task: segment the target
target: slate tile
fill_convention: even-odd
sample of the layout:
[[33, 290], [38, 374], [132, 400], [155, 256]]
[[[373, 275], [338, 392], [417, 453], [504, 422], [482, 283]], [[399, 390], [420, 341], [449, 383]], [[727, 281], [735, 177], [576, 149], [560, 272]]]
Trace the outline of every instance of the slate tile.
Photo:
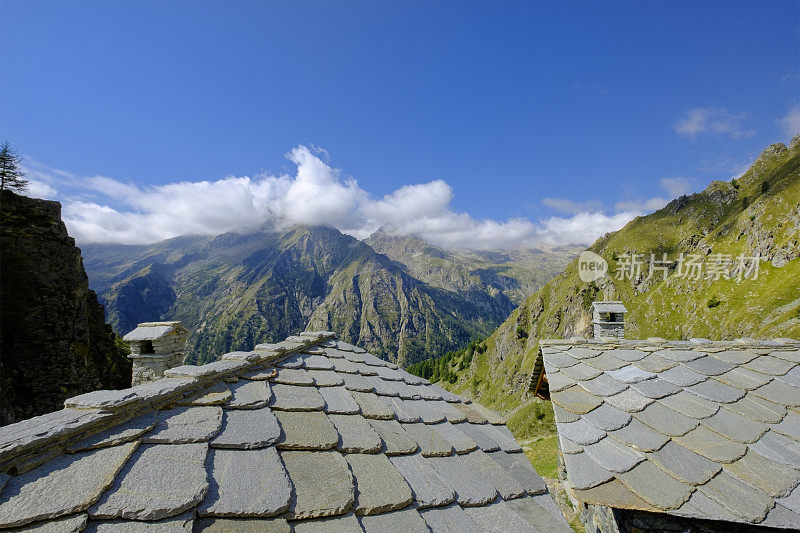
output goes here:
[[670, 440], [660, 449], [648, 454], [648, 458], [673, 476], [681, 481], [695, 485], [703, 484], [720, 471], [721, 467], [718, 463], [712, 461]]
[[770, 430], [757, 441], [753, 443], [749, 444], [749, 448], [772, 461], [796, 468], [800, 465], [800, 449], [793, 449], [792, 445], [796, 445], [796, 441], [779, 433]]
[[469, 423], [478, 424], [484, 424], [488, 423], [487, 418], [482, 414], [476, 410], [470, 405], [465, 404], [456, 404], [455, 407], [459, 410], [463, 412], [466, 418]]
[[[551, 393], [557, 392], [576, 384], [576, 380], [562, 371], [557, 371], [555, 372], [550, 372], [546, 374], [549, 389]], [[597, 372], [601, 372], [598, 368]]]
[[179, 407], [161, 412], [159, 422], [154, 430], [143, 437], [143, 442], [152, 443], [183, 444], [181, 443], [201, 442], [209, 440], [218, 434], [221, 428], [223, 411], [221, 407], [215, 406], [199, 406], [197, 407]]
[[360, 412], [360, 408], [358, 404], [344, 386], [338, 386], [334, 387], [328, 387], [320, 388], [319, 393], [325, 401], [325, 412], [329, 414], [355, 414]]
[[277, 451], [273, 447], [256, 450], [211, 450], [209, 456], [209, 491], [198, 511], [201, 516], [206, 515], [228, 517], [268, 517], [278, 515], [288, 509], [292, 493], [292, 486]]
[[366, 392], [374, 391], [374, 386], [362, 376], [359, 374], [340, 374], [343, 379], [345, 388], [351, 391]]
[[797, 364], [768, 355], [762, 355], [743, 365], [745, 368], [762, 373], [777, 376], [784, 376], [788, 371], [797, 366]]
[[372, 515], [402, 508], [407, 506], [412, 502], [413, 496], [410, 488], [403, 477], [392, 464], [384, 454], [347, 454], [345, 457], [354, 476], [356, 488], [355, 511], [356, 515]]
[[621, 508], [642, 509], [653, 509], [651, 504], [632, 492], [626, 486], [615, 479], [587, 489], [577, 489], [573, 488], [573, 493], [579, 501], [604, 505], [615, 505]]
[[648, 372], [630, 364], [629, 366], [623, 367], [617, 370], [608, 371], [607, 374], [619, 382], [628, 384], [637, 383], [655, 377], [656, 373]]
[[409, 423], [402, 424], [402, 428], [419, 444], [421, 454], [426, 457], [450, 455], [454, 451], [452, 445], [437, 432], [430, 428], [432, 426], [421, 423]]
[[730, 386], [715, 379], [708, 380], [686, 388], [689, 391], [703, 398], [713, 402], [724, 403], [731, 403], [743, 397], [745, 393], [741, 390]]
[[448, 422], [442, 422], [444, 423], [429, 425], [428, 427], [437, 432], [451, 444], [457, 454], [462, 454], [467, 453], [477, 448], [477, 443], [454, 425]]
[[368, 422], [384, 442], [386, 455], [399, 455], [413, 453], [417, 451], [419, 447], [416, 440], [404, 430], [402, 425], [395, 420], [391, 420], [369, 419]]
[[544, 354], [544, 358], [548, 365], [559, 369], [575, 365], [580, 361], [574, 358], [563, 352], [556, 352], [551, 354]]
[[776, 424], [781, 421], [786, 414], [786, 407], [770, 402], [752, 394], [748, 393], [745, 397], [740, 400], [726, 405], [726, 408], [734, 412], [756, 421], [768, 424]]
[[800, 406], [800, 389], [776, 379], [752, 391], [754, 395], [772, 402], [791, 407], [796, 407]]
[[784, 506], [780, 504], [776, 504], [774, 508], [769, 511], [766, 518], [758, 525], [765, 527], [781, 528], [786, 529], [797, 528], [798, 524], [800, 524], [800, 514], [795, 513]]
[[394, 382], [388, 381], [383, 379], [378, 376], [366, 376], [367, 381], [368, 381], [373, 385], [376, 394], [383, 396], [388, 396], [399, 397], [399, 393], [394, 386]]
[[794, 489], [790, 495], [785, 498], [781, 498], [777, 500], [777, 503], [786, 507], [792, 511], [796, 513], [800, 514], [800, 485]]
[[508, 453], [501, 451], [486, 453], [486, 455], [502, 467], [508, 476], [509, 475], [522, 486], [526, 493], [532, 495], [547, 493], [547, 487], [544, 481], [533, 468], [530, 462], [525, 454], [512, 453]]
[[576, 443], [567, 438], [562, 435], [558, 435], [559, 442], [559, 446], [562, 453], [579, 453], [584, 450], [584, 446]]
[[[592, 379], [600, 375], [603, 371], [595, 367], [581, 362], [573, 366], [564, 368], [559, 372], [552, 373], [557, 376], [560, 374], [570, 379], [568, 380], [564, 379], [564, 381], [583, 381]], [[551, 388], [552, 386], [549, 373], [548, 375], [548, 384]], [[563, 389], [565, 387], [561, 387], [559, 390]]]
[[388, 361], [384, 360], [369, 352], [364, 352], [364, 362], [369, 365], [372, 366], [384, 367], [396, 370], [398, 367], [392, 363]]
[[480, 507], [464, 508], [465, 513], [486, 532], [497, 533], [527, 533], [531, 531], [531, 527], [523, 518], [516, 514], [506, 502], [502, 500], [498, 500], [492, 504]]
[[571, 412], [578, 414], [584, 414], [599, 406], [603, 401], [580, 386], [576, 385], [552, 395], [553, 402]]
[[79, 533], [85, 531], [88, 519], [88, 515], [84, 513], [79, 514], [47, 521], [34, 523], [22, 528], [15, 528], [11, 530], [5, 530], [9, 533], [18, 533], [23, 531], [27, 533]]
[[[532, 526], [533, 531], [546, 532], [550, 532], [571, 533], [572, 531], [554, 501], [548, 496], [543, 495], [539, 497], [524, 497], [506, 501], [506, 503], [514, 513], [521, 517]], [[546, 507], [555, 507], [554, 512], [549, 512]]]
[[646, 397], [653, 399], [657, 399], [677, 393], [680, 389], [671, 383], [667, 381], [656, 378], [656, 379], [647, 380], [637, 383], [630, 384], [630, 387]]
[[309, 520], [302, 520], [293, 522], [293, 533], [328, 533], [332, 532], [341, 533], [364, 533], [356, 516], [352, 513], [345, 514], [347, 515]]
[[681, 387], [691, 386], [707, 379], [707, 376], [696, 372], [683, 365], [677, 365], [659, 374], [659, 378]]
[[726, 373], [716, 377], [717, 380], [739, 389], [750, 391], [756, 389], [774, 379], [773, 376], [759, 373], [742, 367], [738, 367]]
[[800, 482], [800, 471], [794, 468], [788, 468], [784, 465], [776, 463], [750, 449], [743, 457], [725, 466], [726, 472], [748, 483], [761, 489], [773, 498], [787, 497]]
[[499, 445], [501, 450], [511, 453], [515, 453], [522, 452], [522, 448], [513, 436], [509, 429], [504, 425], [485, 425], [483, 426], [476, 426], [477, 429], [485, 434]]
[[220, 382], [205, 389], [199, 393], [195, 393], [175, 403], [181, 406], [196, 406], [219, 405], [224, 405], [232, 398], [232, 394], [225, 382]]
[[465, 413], [455, 407], [455, 405], [442, 400], [435, 401], [428, 401], [427, 403], [432, 409], [437, 411], [445, 416], [447, 421], [455, 424], [463, 422], [467, 420]]
[[774, 349], [770, 352], [772, 356], [792, 362], [800, 365], [800, 350], [794, 347], [788, 347], [785, 349]]
[[[628, 388], [628, 385], [620, 382], [613, 378], [608, 373], [603, 373], [596, 378], [580, 383], [582, 387], [594, 396], [598, 396], [603, 397], [616, 394]], [[567, 389], [559, 393], [559, 398], [566, 393], [573, 390], [574, 389]], [[565, 404], [564, 407], [569, 408]]]
[[604, 431], [611, 431], [622, 427], [628, 424], [631, 419], [631, 415], [606, 403], [604, 403], [595, 409], [583, 415], [583, 420]]
[[[449, 403], [461, 403], [462, 399], [457, 395], [437, 385], [429, 385], [428, 387], [435, 393], [440, 394], [443, 400]], [[405, 381], [405, 372], [401, 372], [404, 376]]]
[[404, 400], [406, 404], [417, 413], [418, 413], [422, 422], [428, 424], [433, 424], [445, 421], [447, 417], [432, 401], [426, 400]]
[[[294, 496], [287, 517], [293, 519], [316, 518], [344, 514], [352, 509], [355, 499], [355, 490], [354, 481], [348, 463], [338, 451], [281, 451], [280, 455], [294, 488]], [[326, 483], [319, 483], [323, 478]]]
[[424, 400], [442, 400], [441, 396], [433, 389], [426, 385], [409, 385], [410, 388]]
[[706, 426], [700, 425], [690, 432], [683, 436], [675, 438], [675, 441], [685, 447], [716, 462], [725, 463], [729, 463], [743, 456], [747, 449], [746, 445], [727, 438], [709, 429]]
[[484, 451], [495, 451], [500, 449], [500, 445], [485, 432], [480, 429], [490, 425], [479, 425], [466, 422], [459, 424], [454, 424], [453, 426], [462, 432], [476, 443], [478, 448]]
[[330, 359], [331, 363], [335, 371], [339, 373], [358, 374], [358, 367], [352, 362], [346, 359], [340, 358], [342, 359]]
[[298, 412], [286, 411], [276, 411], [275, 414], [283, 431], [282, 438], [276, 445], [278, 449], [293, 450], [325, 450], [333, 448], [338, 444], [339, 436], [331, 421], [323, 412], [317, 411]]
[[733, 440], [746, 443], [754, 442], [766, 432], [767, 426], [746, 417], [737, 414], [730, 411], [723, 406], [716, 414], [706, 419], [701, 420], [701, 424]]
[[599, 369], [606, 371], [619, 369], [630, 364], [629, 362], [616, 358], [609, 352], [605, 352], [592, 359], [586, 361], [586, 363]]
[[666, 359], [654, 353], [652, 353], [640, 361], [633, 362], [635, 366], [643, 370], [655, 373], [660, 373], [677, 366], [677, 362]]
[[398, 421], [405, 423], [419, 422], [421, 420], [419, 412], [409, 406], [402, 398], [386, 397], [384, 396], [380, 399], [392, 408]]
[[408, 399], [421, 399], [421, 397], [413, 388], [413, 387], [405, 382], [390, 382], [393, 387], [398, 391], [399, 397], [405, 400]]
[[362, 527], [366, 533], [383, 533], [387, 532], [420, 533], [429, 533], [429, 529], [419, 513], [419, 512], [412, 508], [408, 508], [387, 513], [376, 515], [370, 515], [358, 517]]
[[636, 419], [661, 433], [672, 436], [678, 436], [683, 435], [695, 428], [698, 424], [697, 420], [686, 416], [664, 406], [657, 401], [640, 412], [632, 414]]
[[313, 378], [315, 386], [320, 387], [326, 387], [341, 386], [344, 382], [340, 375], [330, 370], [308, 370], [308, 374]]
[[321, 395], [315, 387], [309, 387], [280, 384], [275, 383], [271, 386], [274, 399], [270, 407], [275, 410], [290, 411], [310, 411], [323, 410], [325, 406], [325, 401]]
[[612, 354], [617, 358], [629, 362], [633, 362], [638, 361], [650, 354], [644, 351], [633, 349], [614, 349]]
[[303, 356], [300, 354], [294, 354], [289, 357], [278, 362], [277, 366], [281, 367], [286, 368], [298, 369], [303, 367]]
[[708, 376], [718, 376], [735, 368], [735, 365], [720, 360], [710, 355], [696, 359], [692, 361], [683, 362], [682, 365], [695, 372]]
[[571, 486], [576, 489], [587, 489], [608, 481], [614, 477], [613, 473], [597, 464], [591, 457], [584, 452], [574, 454], [565, 454], [563, 457], [569, 481]]
[[556, 404], [552, 403], [550, 404], [553, 409], [556, 420], [560, 423], [563, 422], [573, 422], [581, 419], [581, 415], [576, 414], [568, 411]]
[[454, 504], [444, 507], [421, 509], [420, 512], [421, 516], [432, 531], [446, 533], [484, 533], [484, 530], [479, 527], [466, 513], [459, 505]]
[[278, 369], [272, 366], [267, 367], [258, 369], [246, 372], [239, 374], [239, 377], [250, 380], [268, 380], [272, 379], [277, 376]]
[[[159, 419], [157, 412], [153, 412], [140, 416], [136, 417], [128, 421], [91, 436], [69, 447], [68, 451], [72, 453], [111, 446], [120, 444], [134, 440], [152, 429], [157, 425]], [[0, 491], [3, 487], [0, 483]]]
[[116, 478], [113, 484], [91, 508], [89, 514], [93, 519], [104, 518], [123, 518], [137, 520], [157, 520], [173, 516], [189, 509], [201, 502], [207, 493], [209, 486], [204, 465], [208, 448], [208, 443], [190, 443], [192, 444], [173, 445], [161, 444], [140, 446]]
[[383, 442], [366, 419], [360, 416], [330, 414], [329, 418], [339, 434], [338, 450], [344, 453], [375, 453], [380, 452], [383, 446]]
[[560, 423], [558, 426], [558, 433], [576, 443], [585, 446], [596, 442], [606, 436], [606, 431], [601, 430], [594, 426], [583, 420], [579, 420], [571, 423]]
[[590, 359], [598, 356], [602, 352], [599, 350], [575, 346], [577, 347], [571, 347], [567, 352], [567, 354], [574, 358], [579, 359]]
[[376, 367], [368, 365], [364, 363], [354, 363], [357, 367], [359, 374], [363, 376], [377, 376], [377, 371]]
[[718, 404], [711, 402], [684, 390], [676, 394], [662, 398], [658, 401], [663, 405], [682, 414], [698, 419], [702, 419], [707, 418], [715, 414], [720, 408]]
[[777, 376], [776, 379], [787, 384], [795, 387], [800, 388], [800, 366], [795, 366], [792, 370], [781, 376]]
[[227, 405], [228, 408], [235, 409], [256, 409], [267, 406], [272, 398], [272, 393], [269, 386], [266, 381], [250, 381], [244, 380], [230, 385], [233, 397]]
[[742, 519], [749, 522], [760, 522], [774, 505], [774, 500], [765, 494], [740, 481], [723, 470], [716, 476], [705, 484], [698, 487], [699, 491], [719, 503], [732, 513]]
[[707, 356], [704, 353], [691, 350], [681, 350], [669, 349], [666, 350], [655, 352], [657, 355], [676, 362], [686, 362]]
[[312, 370], [332, 370], [333, 366], [329, 358], [323, 355], [308, 355], [303, 357], [303, 364], [305, 369]]
[[712, 520], [720, 520], [730, 522], [741, 521], [738, 517], [729, 512], [727, 509], [698, 490], [695, 490], [687, 501], [678, 509], [672, 512], [679, 516], [687, 516], [693, 518], [700, 518]]
[[364, 417], [374, 419], [389, 420], [394, 418], [394, 410], [390, 407], [375, 394], [355, 391], [351, 390], [351, 394], [358, 404]]
[[453, 455], [444, 457], [432, 457], [424, 459], [456, 494], [458, 503], [463, 506], [469, 506], [484, 505], [494, 500], [497, 496], [497, 491], [491, 483], [476, 472], [468, 468], [459, 455]]
[[306, 370], [299, 368], [279, 368], [275, 377], [271, 381], [275, 383], [290, 385], [310, 386], [314, 385], [313, 377]]
[[714, 354], [716, 358], [729, 363], [739, 366], [747, 363], [758, 356], [755, 352], [746, 350], [741, 350], [727, 349]]
[[410, 385], [418, 385], [429, 384], [428, 380], [426, 380], [420, 377], [406, 372], [402, 372], [404, 382]]
[[461, 457], [465, 465], [486, 479], [492, 484], [503, 499], [517, 498], [525, 494], [525, 489], [513, 476], [509, 476], [505, 469], [495, 461], [491, 459], [490, 455], [480, 450], [476, 450]]
[[649, 461], [643, 461], [629, 471], [617, 475], [618, 479], [632, 491], [657, 508], [666, 510], [677, 509], [688, 499], [694, 487], [682, 483], [669, 475]]
[[634, 418], [628, 425], [609, 433], [609, 435], [623, 443], [636, 449], [643, 452], [653, 451], [663, 446], [670, 438], [656, 431]]
[[379, 377], [385, 380], [394, 381], [403, 381], [403, 375], [398, 371], [386, 367], [380, 366], [375, 368]]
[[[187, 511], [176, 516], [155, 521], [136, 521], [119, 519], [115, 520], [89, 521], [84, 532], [87, 533], [191, 533], [195, 522], [195, 513], [192, 511]], [[205, 528], [204, 532], [212, 533], [215, 531], [220, 531], [212, 528]], [[237, 533], [232, 530], [227, 530], [226, 533]], [[63, 529], [58, 532], [63, 533]]]
[[341, 354], [345, 359], [350, 361], [354, 363], [366, 364], [365, 359], [364, 353], [357, 353], [349, 351], [342, 351]]
[[476, 402], [473, 402], [468, 405], [478, 412], [486, 418], [488, 423], [494, 425], [504, 425], [506, 422], [505, 417], [496, 411], [487, 408], [481, 404]]
[[254, 449], [267, 447], [277, 442], [281, 435], [281, 429], [275, 416], [268, 407], [256, 410], [231, 410], [225, 411], [223, 419], [222, 430], [210, 443], [211, 448], [245, 449]]
[[9, 477], [3, 489], [0, 505], [0, 527], [20, 526], [41, 520], [51, 519], [83, 511], [89, 508], [113, 482], [115, 477], [136, 448], [138, 443], [133, 442], [71, 455], [62, 455], [22, 475]]
[[640, 452], [619, 442], [615, 439], [606, 437], [595, 443], [584, 448], [584, 452], [596, 463], [604, 469], [615, 473], [626, 472], [645, 459], [645, 456]]
[[416, 507], [421, 508], [448, 505], [456, 500], [455, 490], [448, 486], [438, 473], [418, 453], [416, 454], [388, 457], [391, 463], [403, 477], [411, 489]]
[[629, 388], [617, 394], [609, 396], [604, 399], [605, 402], [619, 409], [629, 412], [636, 412], [640, 411], [655, 401], [639, 393], [632, 389]]

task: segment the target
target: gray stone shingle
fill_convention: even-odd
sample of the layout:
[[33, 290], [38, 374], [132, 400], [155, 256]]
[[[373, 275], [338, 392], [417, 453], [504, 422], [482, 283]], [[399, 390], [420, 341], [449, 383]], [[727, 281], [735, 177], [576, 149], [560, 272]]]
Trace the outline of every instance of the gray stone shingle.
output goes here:
[[[652, 451], [657, 449], [664, 445], [670, 438], [650, 428], [638, 420], [633, 418], [629, 424], [618, 430], [610, 432], [609, 435], [635, 449], [644, 452]], [[561, 432], [561, 427], [558, 431]]]
[[689, 417], [666, 407], [659, 402], [655, 402], [640, 412], [632, 414], [634, 418], [660, 433], [671, 436], [680, 436], [685, 434], [692, 430], [699, 424], [698, 420]]
[[307, 371], [301, 368], [279, 368], [275, 376], [272, 380], [273, 383], [277, 383], [291, 385], [303, 385], [310, 386], [314, 384], [314, 380], [311, 374]]
[[[282, 451], [280, 455], [294, 488], [294, 496], [288, 513], [289, 517], [294, 519], [323, 517], [343, 514], [352, 509], [355, 499], [355, 484], [348, 463], [338, 451]], [[319, 483], [324, 479], [326, 483]]]
[[394, 410], [375, 394], [356, 391], [351, 391], [351, 394], [359, 405], [363, 416], [367, 418], [385, 420], [390, 420], [394, 418]]
[[455, 491], [445, 483], [441, 477], [424, 459], [420, 454], [405, 455], [388, 457], [391, 463], [403, 477], [408, 484], [412, 491], [415, 505], [418, 508], [437, 507], [450, 504], [456, 500]]
[[613, 473], [599, 465], [585, 452], [574, 454], [564, 454], [564, 462], [569, 474], [569, 481], [571, 486], [576, 489], [587, 489], [593, 487], [610, 480], [614, 477]]
[[722, 471], [706, 483], [697, 488], [701, 492], [723, 506], [733, 514], [747, 522], [760, 522], [774, 505], [774, 500], [765, 494], [755, 490], [724, 471]]
[[617, 474], [617, 478], [631, 490], [658, 509], [670, 510], [679, 508], [689, 497], [694, 488], [689, 485], [684, 484], [672, 477], [649, 461], [643, 461], [627, 472]]
[[420, 514], [432, 531], [446, 533], [484, 533], [483, 529], [479, 527], [459, 505], [455, 504], [444, 507], [430, 508], [420, 510]]
[[159, 422], [154, 430], [144, 436], [143, 442], [156, 443], [177, 444], [208, 441], [219, 433], [222, 423], [223, 409], [218, 406], [191, 406], [187, 407], [179, 407], [161, 412]]
[[123, 518], [137, 520], [156, 520], [173, 516], [189, 509], [200, 503], [207, 493], [209, 487], [205, 465], [208, 443], [190, 443], [180, 445], [158, 444], [140, 446], [115, 479], [113, 484], [90, 509], [89, 514], [94, 519]]
[[443, 422], [438, 424], [429, 425], [430, 428], [438, 433], [453, 446], [454, 449], [457, 454], [462, 454], [467, 453], [477, 448], [477, 443], [454, 425], [448, 422]]
[[630, 388], [629, 388], [619, 393], [607, 397], [603, 400], [609, 404], [628, 413], [640, 411], [655, 401]]
[[358, 515], [371, 515], [404, 508], [412, 502], [413, 496], [410, 488], [403, 477], [384, 454], [346, 454], [345, 458], [349, 465], [354, 477], [356, 488], [356, 494], [354, 512]]
[[503, 499], [517, 498], [525, 494], [525, 489], [513, 476], [509, 476], [507, 471], [498, 463], [491, 459], [490, 455], [480, 450], [476, 450], [461, 457], [466, 466], [485, 478], [492, 484]]
[[726, 472], [750, 484], [759, 488], [774, 498], [787, 497], [791, 492], [800, 483], [800, 472], [795, 468], [788, 468], [784, 465], [770, 460], [750, 449], [743, 457], [725, 466]]
[[[581, 382], [578, 384], [592, 395], [602, 397], [613, 395], [623, 391], [629, 386], [617, 380], [607, 373], [604, 373], [593, 379]], [[564, 395], [574, 389], [567, 389], [558, 393], [558, 398], [562, 401], [567, 401], [563, 399]], [[577, 413], [578, 411], [570, 409]], [[565, 405], [565, 407], [570, 408]]]
[[384, 442], [384, 453], [390, 456], [408, 454], [416, 452], [419, 448], [417, 441], [408, 433], [404, 430], [402, 425], [396, 420], [369, 419], [368, 422]]
[[751, 419], [730, 411], [726, 407], [722, 407], [711, 417], [701, 420], [701, 424], [724, 436], [736, 441], [747, 443], [755, 442], [759, 438], [766, 432], [767, 426], [762, 423], [756, 422]]
[[484, 427], [488, 427], [489, 425], [484, 425], [472, 424], [468, 422], [452, 425], [476, 443], [478, 448], [484, 451], [494, 451], [500, 449], [500, 445], [485, 432], [480, 430]]
[[670, 440], [661, 448], [648, 454], [648, 458], [680, 481], [694, 485], [704, 484], [721, 470], [721, 466], [717, 463], [706, 458]]
[[339, 374], [343, 379], [345, 388], [351, 391], [366, 392], [374, 391], [374, 386], [362, 376], [359, 374]]
[[558, 425], [559, 433], [575, 443], [585, 446], [597, 442], [601, 439], [606, 436], [607, 432], [596, 427], [581, 419], [571, 423], [562, 423]]
[[199, 514], [226, 517], [268, 517], [278, 515], [288, 509], [292, 493], [292, 487], [282, 462], [274, 447], [255, 450], [211, 450], [209, 456], [209, 491], [199, 509]]
[[121, 444], [127, 442], [134, 440], [155, 427], [159, 420], [157, 413], [147, 413], [147, 414], [137, 417], [87, 438], [69, 447], [71, 453]]
[[313, 378], [315, 387], [330, 387], [343, 385], [343, 378], [331, 370], [308, 370], [308, 374]]
[[412, 508], [408, 508], [391, 512], [374, 515], [360, 516], [359, 520], [365, 533], [382, 533], [393, 531], [408, 533], [429, 533], [429, 529], [419, 513], [419, 512]]
[[328, 417], [323, 412], [315, 411], [298, 412], [294, 411], [276, 411], [275, 413], [282, 430], [281, 440], [276, 444], [279, 449], [294, 450], [327, 450], [335, 447], [339, 441], [339, 435]]
[[730, 463], [743, 456], [748, 448], [745, 444], [731, 440], [709, 429], [703, 425], [699, 425], [697, 428], [682, 436], [675, 438], [676, 442], [687, 448], [716, 462], [721, 463]]
[[516, 513], [512, 509], [506, 501], [499, 500], [487, 506], [469, 508], [465, 508], [465, 511], [484, 531], [494, 533], [528, 533], [531, 529], [531, 525]]
[[232, 383], [230, 387], [234, 397], [228, 402], [227, 407], [233, 409], [255, 409], [267, 406], [273, 397], [269, 386], [266, 381], [255, 381], [243, 380], [236, 383]]
[[268, 407], [256, 410], [229, 410], [224, 413], [222, 429], [218, 435], [210, 441], [210, 446], [214, 448], [243, 449], [251, 449], [264, 448], [277, 442], [281, 436], [281, 429], [275, 416]]
[[360, 416], [331, 414], [329, 417], [339, 435], [339, 439], [337, 449], [344, 453], [377, 453], [381, 451], [383, 445], [382, 441], [367, 420]]
[[319, 392], [325, 403], [325, 412], [329, 414], [355, 414], [360, 412], [360, 407], [347, 389], [342, 386], [337, 386], [333, 387], [328, 387], [320, 388]]
[[718, 359], [711, 355], [690, 361], [684, 362], [681, 364], [692, 370], [706, 376], [716, 376], [732, 370], [736, 365]]
[[395, 416], [400, 422], [407, 423], [418, 422], [421, 420], [419, 412], [414, 409], [401, 398], [389, 397], [384, 397], [380, 398], [394, 410]]
[[425, 459], [447, 485], [455, 491], [458, 503], [464, 507], [484, 505], [493, 501], [497, 496], [497, 491], [491, 483], [476, 472], [468, 468], [459, 455], [453, 455], [444, 457], [431, 457]]
[[[576, 385], [563, 390], [556, 394], [552, 395], [552, 401], [556, 404], [573, 413], [578, 414], [584, 414], [599, 406], [603, 401], [580, 385]], [[626, 386], [616, 392], [618, 392], [627, 387]], [[609, 390], [608, 394], [612, 394]]]
[[281, 384], [273, 384], [271, 388], [274, 398], [271, 404], [271, 408], [275, 410], [292, 411], [312, 411], [323, 410], [325, 406], [325, 401], [317, 388], [301, 386]]
[[677, 365], [659, 374], [659, 379], [665, 380], [680, 387], [691, 386], [707, 379], [705, 375], [698, 373], [683, 365]]
[[595, 443], [583, 448], [584, 452], [597, 464], [606, 470], [617, 473], [628, 471], [641, 461], [645, 460], [645, 456], [640, 452], [621, 443], [615, 439], [607, 437]]
[[675, 411], [695, 419], [706, 419], [718, 412], [720, 408], [717, 403], [711, 402], [685, 390], [682, 390], [676, 394], [659, 399], [661, 404]]
[[547, 487], [544, 481], [533, 468], [530, 462], [525, 454], [514, 453], [510, 454], [502, 451], [498, 451], [484, 454], [500, 465], [505, 471], [509, 475], [521, 485], [527, 494], [532, 495], [543, 494], [547, 491]]
[[603, 403], [598, 407], [583, 416], [583, 420], [588, 422], [598, 428], [604, 431], [610, 431], [618, 429], [628, 424], [631, 419], [631, 415], [607, 403]]
[[410, 436], [416, 440], [419, 445], [421, 454], [426, 457], [435, 456], [443, 456], [452, 454], [454, 452], [453, 447], [448, 441], [437, 432], [430, 428], [433, 426], [420, 423], [409, 423], [400, 425]]
[[291, 530], [294, 533], [328, 533], [332, 532], [341, 533], [364, 533], [356, 516], [352, 512], [345, 515], [316, 519], [302, 520], [293, 522]]

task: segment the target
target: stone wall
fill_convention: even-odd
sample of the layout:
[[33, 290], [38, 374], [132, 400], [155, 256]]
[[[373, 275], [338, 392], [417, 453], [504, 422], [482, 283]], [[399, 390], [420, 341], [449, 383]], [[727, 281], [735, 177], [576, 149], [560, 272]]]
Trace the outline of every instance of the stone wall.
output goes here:
[[150, 356], [144, 355], [129, 357], [133, 360], [132, 383], [133, 387], [144, 382], [157, 380], [163, 377], [165, 371], [183, 364], [185, 355], [181, 352], [163, 355], [155, 354]]
[[93, 291], [89, 290], [80, 252], [60, 219], [60, 203], [29, 198], [6, 191], [0, 192], [0, 334], [0, 426], [62, 408], [65, 399], [88, 391], [130, 387], [131, 363], [118, 352], [111, 327], [105, 323], [104, 310]]
[[624, 338], [624, 322], [620, 322], [616, 323], [593, 323], [593, 334], [595, 339], [599, 339], [603, 337], [611, 337]]

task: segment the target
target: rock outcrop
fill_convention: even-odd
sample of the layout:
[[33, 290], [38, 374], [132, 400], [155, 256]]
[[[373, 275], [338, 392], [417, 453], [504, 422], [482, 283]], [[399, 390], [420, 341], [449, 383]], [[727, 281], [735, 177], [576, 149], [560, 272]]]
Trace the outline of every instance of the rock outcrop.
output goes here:
[[66, 398], [98, 389], [130, 387], [131, 363], [118, 352], [111, 327], [105, 323], [104, 310], [89, 287], [80, 252], [60, 219], [60, 203], [21, 196], [8, 191], [2, 191], [0, 201], [0, 351], [0, 425], [61, 409]]

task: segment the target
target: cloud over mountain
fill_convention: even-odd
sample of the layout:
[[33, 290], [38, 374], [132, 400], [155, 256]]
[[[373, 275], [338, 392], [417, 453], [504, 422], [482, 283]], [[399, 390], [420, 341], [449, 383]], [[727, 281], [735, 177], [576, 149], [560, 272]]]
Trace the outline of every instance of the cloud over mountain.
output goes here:
[[254, 176], [230, 176], [216, 180], [184, 181], [143, 187], [102, 176], [80, 176], [48, 167], [28, 158], [27, 171], [37, 193], [62, 201], [64, 220], [78, 243], [110, 242], [143, 244], [187, 234], [213, 235], [229, 231], [244, 231], [268, 224], [281, 229], [298, 224], [331, 226], [358, 238], [365, 238], [379, 228], [401, 235], [415, 234], [443, 247], [482, 249], [510, 248], [539, 245], [588, 244], [606, 232], [618, 229], [650, 205], [622, 206], [609, 216], [602, 211], [598, 202], [579, 203], [558, 199], [547, 199], [546, 203], [570, 215], [563, 217], [555, 216], [535, 221], [525, 218], [512, 218], [507, 220], [477, 219], [452, 207], [454, 192], [449, 184], [440, 179], [425, 183], [405, 185], [380, 198], [375, 198], [353, 178], [345, 176], [320, 157], [326, 153], [320, 149], [301, 145], [288, 152], [287, 157], [296, 167], [295, 174], [262, 174]]

